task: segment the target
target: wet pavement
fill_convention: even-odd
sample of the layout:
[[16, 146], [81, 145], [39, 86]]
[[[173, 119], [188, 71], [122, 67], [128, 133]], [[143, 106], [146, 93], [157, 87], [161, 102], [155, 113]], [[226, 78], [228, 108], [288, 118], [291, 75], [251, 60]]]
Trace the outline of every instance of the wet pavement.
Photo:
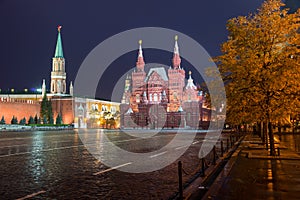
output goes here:
[[280, 142], [281, 144], [285, 146], [289, 149], [296, 152], [300, 152], [300, 134], [299, 133], [295, 134], [283, 134], [279, 136], [277, 134], [276, 137]]
[[[281, 137], [281, 142], [275, 146], [281, 147], [281, 155], [272, 157], [268, 156], [268, 151], [256, 144], [259, 140], [259, 138], [254, 136], [248, 137], [244, 141], [236, 154], [225, 167], [222, 173], [218, 177], [203, 199], [231, 199], [265, 199], [269, 200], [294, 199], [300, 199], [300, 158], [298, 146], [300, 141], [299, 135], [285, 135]], [[276, 135], [276, 141], [280, 138]], [[253, 156], [249, 158], [249, 153]]]
[[[178, 190], [177, 173], [177, 161], [181, 160], [186, 173], [183, 176], [184, 183], [193, 176], [199, 169], [201, 163], [198, 154], [200, 148], [204, 137], [206, 133], [203, 132], [196, 135], [195, 141], [181, 157], [175, 162], [162, 169], [153, 172], [132, 174], [120, 171], [110, 168], [106, 166], [92, 156], [82, 143], [77, 132], [73, 131], [37, 131], [33, 132], [0, 132], [0, 193], [1, 199], [108, 199], [167, 199], [174, 194]], [[148, 139], [134, 139], [123, 136], [117, 131], [102, 132], [99, 134], [108, 134], [110, 139], [120, 144], [121, 147], [128, 148], [133, 151], [138, 152], [152, 151], [158, 149], [167, 144], [174, 138], [175, 133], [170, 132], [159, 134]], [[181, 147], [174, 147], [174, 151]], [[221, 136], [226, 139], [227, 135]]]

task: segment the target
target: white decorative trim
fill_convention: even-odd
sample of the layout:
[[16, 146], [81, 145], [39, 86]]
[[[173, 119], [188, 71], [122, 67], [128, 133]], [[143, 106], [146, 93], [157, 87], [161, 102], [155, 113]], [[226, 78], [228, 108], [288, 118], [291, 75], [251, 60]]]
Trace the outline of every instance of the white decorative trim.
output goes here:
[[55, 78], [64, 79], [66, 78], [66, 75], [51, 75], [51, 78]]

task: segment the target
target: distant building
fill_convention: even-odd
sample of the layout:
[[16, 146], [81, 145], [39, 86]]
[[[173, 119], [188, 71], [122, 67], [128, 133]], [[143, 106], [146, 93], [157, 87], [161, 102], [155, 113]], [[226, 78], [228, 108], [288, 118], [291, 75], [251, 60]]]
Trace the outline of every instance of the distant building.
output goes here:
[[121, 128], [199, 128], [197, 127], [207, 128], [210, 120], [210, 109], [204, 105], [205, 100], [202, 92], [197, 90], [197, 88], [194, 84], [191, 73], [189, 71], [189, 78], [186, 84], [185, 81], [185, 71], [181, 66], [181, 60], [179, 52], [178, 39], [176, 35], [175, 40], [175, 44], [172, 65], [166, 72], [165, 68], [159, 66], [152, 68], [146, 73], [144, 69], [145, 65], [142, 48], [142, 41], [139, 41], [139, 48], [136, 66], [133, 72], [126, 77], [124, 91], [120, 106], [121, 112]]
[[[40, 104], [44, 95], [51, 101], [52, 105], [53, 118], [55, 119], [59, 113], [64, 124], [73, 124], [75, 128], [100, 127], [110, 128], [113, 124], [113, 128], [117, 128], [119, 125], [119, 120], [117, 119], [119, 111], [119, 103], [100, 100], [95, 99], [74, 97], [73, 94], [73, 85], [71, 80], [69, 88], [67, 90], [67, 78], [64, 54], [63, 53], [63, 49], [61, 33], [61, 26], [58, 26], [58, 32], [56, 46], [54, 56], [52, 59], [52, 66], [50, 88], [50, 93], [47, 93], [45, 78], [42, 82], [41, 91], [30, 95], [30, 92], [18, 93], [12, 92], [5, 94], [0, 92], [0, 118], [4, 116], [7, 124], [9, 124], [13, 116], [19, 120], [25, 117], [27, 121], [31, 116], [34, 117], [35, 115], [40, 116]], [[111, 123], [111, 118], [115, 118], [115, 124]], [[103, 119], [105, 119], [105, 123], [103, 125]]]

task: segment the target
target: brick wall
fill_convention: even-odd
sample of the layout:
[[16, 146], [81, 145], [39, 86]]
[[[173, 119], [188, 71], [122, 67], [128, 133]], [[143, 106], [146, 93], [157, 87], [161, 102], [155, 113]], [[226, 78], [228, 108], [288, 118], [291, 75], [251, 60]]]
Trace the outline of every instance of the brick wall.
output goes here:
[[7, 124], [10, 124], [13, 116], [17, 117], [18, 121], [25, 117], [26, 119], [26, 123], [27, 123], [31, 115], [33, 117], [37, 114], [39, 117], [40, 113], [40, 104], [38, 103], [33, 103], [13, 102], [1, 102], [0, 100], [0, 121], [3, 115]]
[[70, 124], [74, 123], [74, 112], [73, 103], [74, 103], [72, 98], [61, 98], [57, 97], [51, 99], [53, 113], [54, 123], [59, 112], [62, 116], [62, 120], [64, 124]]

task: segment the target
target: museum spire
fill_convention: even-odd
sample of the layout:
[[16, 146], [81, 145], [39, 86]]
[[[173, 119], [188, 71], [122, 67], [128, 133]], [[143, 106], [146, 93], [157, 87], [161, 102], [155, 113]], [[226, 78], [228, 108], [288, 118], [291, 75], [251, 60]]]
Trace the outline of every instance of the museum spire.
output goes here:
[[175, 43], [173, 57], [172, 62], [173, 60], [173, 65], [174, 69], [176, 69], [180, 68], [181, 60], [179, 52], [178, 40], [178, 36], [176, 34], [175, 39]]
[[144, 71], [145, 62], [144, 61], [142, 47], [142, 40], [139, 40], [139, 49], [138, 56], [136, 64], [138, 71]]

